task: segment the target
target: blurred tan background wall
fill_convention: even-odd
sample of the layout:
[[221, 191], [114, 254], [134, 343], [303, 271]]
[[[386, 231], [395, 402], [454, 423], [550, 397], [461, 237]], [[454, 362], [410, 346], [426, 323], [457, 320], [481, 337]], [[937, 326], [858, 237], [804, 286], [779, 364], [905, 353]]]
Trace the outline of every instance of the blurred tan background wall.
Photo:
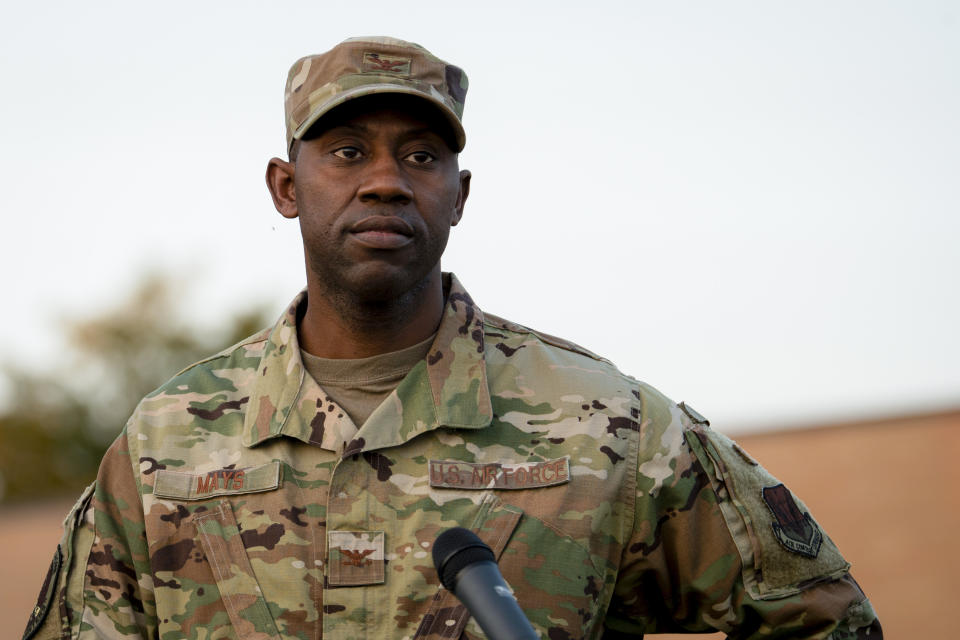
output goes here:
[[[740, 436], [737, 440], [804, 500], [853, 565], [854, 574], [880, 614], [887, 639], [952, 640], [959, 637], [951, 610], [957, 587], [951, 578], [960, 572], [960, 561], [956, 552], [960, 513], [956, 487], [960, 484], [960, 415], [959, 411]], [[19, 639], [59, 536], [59, 523], [71, 502], [57, 500], [0, 509], [0, 564], [4, 575], [0, 583], [0, 640]], [[657, 636], [665, 639], [693, 636]], [[720, 634], [699, 637], [722, 638]]]

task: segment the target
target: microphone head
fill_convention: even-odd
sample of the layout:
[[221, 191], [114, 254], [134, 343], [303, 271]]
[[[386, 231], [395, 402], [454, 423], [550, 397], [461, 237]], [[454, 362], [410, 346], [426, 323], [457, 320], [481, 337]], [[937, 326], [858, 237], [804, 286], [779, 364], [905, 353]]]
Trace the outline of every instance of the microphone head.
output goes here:
[[470, 530], [460, 527], [455, 527], [446, 530], [439, 535], [434, 543], [432, 551], [433, 561], [442, 585], [450, 591], [454, 591], [457, 576], [462, 569], [477, 562], [492, 562], [496, 565], [496, 558], [490, 547], [483, 542]]

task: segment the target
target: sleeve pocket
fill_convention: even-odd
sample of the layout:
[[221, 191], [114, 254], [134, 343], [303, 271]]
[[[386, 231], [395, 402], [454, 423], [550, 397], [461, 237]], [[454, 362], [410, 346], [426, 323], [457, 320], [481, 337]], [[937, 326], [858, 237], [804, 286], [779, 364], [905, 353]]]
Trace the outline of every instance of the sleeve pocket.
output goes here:
[[87, 511], [95, 484], [91, 484], [85, 489], [64, 520], [64, 532], [54, 554], [35, 606], [32, 611], [23, 635], [23, 640], [47, 638], [75, 637], [79, 624], [77, 612], [82, 608], [84, 567], [93, 541], [92, 529], [87, 520]]
[[790, 596], [817, 582], [838, 578], [846, 573], [850, 567], [834, 544], [811, 516], [807, 507], [780, 482], [732, 440], [704, 426], [696, 425], [687, 432], [686, 437], [691, 450], [707, 472], [728, 528], [741, 556], [743, 582], [752, 598], [771, 599]]

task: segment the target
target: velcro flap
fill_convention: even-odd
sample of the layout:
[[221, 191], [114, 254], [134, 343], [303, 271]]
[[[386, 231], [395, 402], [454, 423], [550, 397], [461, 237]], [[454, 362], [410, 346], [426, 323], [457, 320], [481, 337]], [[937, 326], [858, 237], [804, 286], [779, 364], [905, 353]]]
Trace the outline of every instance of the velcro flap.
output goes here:
[[742, 557], [744, 584], [751, 596], [757, 599], [779, 598], [791, 595], [818, 581], [838, 578], [849, 570], [849, 566], [835, 545], [814, 520], [804, 503], [799, 500], [778, 480], [761, 466], [733, 441], [703, 425], [694, 425], [686, 434], [689, 445], [709, 476], [730, 533]]
[[218, 496], [243, 494], [276, 490], [280, 485], [280, 461], [274, 461], [259, 466], [242, 469], [220, 469], [202, 473], [189, 473], [161, 469], [157, 473], [153, 494], [158, 497], [185, 500], [202, 500]]

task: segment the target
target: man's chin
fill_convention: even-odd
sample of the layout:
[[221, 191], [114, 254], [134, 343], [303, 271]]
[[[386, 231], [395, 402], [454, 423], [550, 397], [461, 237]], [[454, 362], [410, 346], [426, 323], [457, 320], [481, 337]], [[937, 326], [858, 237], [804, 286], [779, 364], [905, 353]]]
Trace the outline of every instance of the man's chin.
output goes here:
[[[341, 278], [323, 279], [326, 283], [334, 286], [325, 289], [339, 289], [339, 293], [353, 299], [357, 302], [366, 305], [381, 305], [394, 303], [416, 295], [427, 288], [432, 280], [433, 270], [423, 273], [384, 264], [368, 264], [354, 269], [348, 274], [341, 274]], [[439, 283], [439, 267], [436, 267], [437, 280]]]

